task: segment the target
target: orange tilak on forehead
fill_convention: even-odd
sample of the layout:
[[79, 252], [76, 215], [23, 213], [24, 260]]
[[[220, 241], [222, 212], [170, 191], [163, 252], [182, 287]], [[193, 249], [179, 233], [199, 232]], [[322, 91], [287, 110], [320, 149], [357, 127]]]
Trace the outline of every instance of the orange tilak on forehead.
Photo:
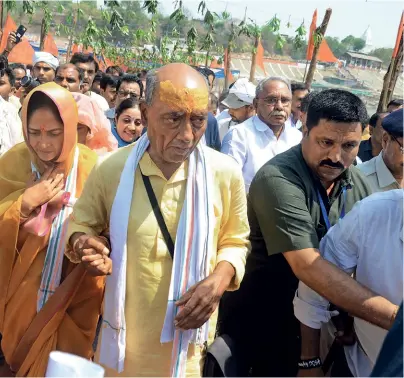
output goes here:
[[159, 83], [159, 95], [160, 101], [164, 102], [175, 110], [182, 111], [189, 113], [196, 111], [203, 111], [207, 110], [208, 106], [208, 92], [206, 88], [201, 89], [197, 88], [178, 88], [174, 86], [170, 80], [166, 80]]

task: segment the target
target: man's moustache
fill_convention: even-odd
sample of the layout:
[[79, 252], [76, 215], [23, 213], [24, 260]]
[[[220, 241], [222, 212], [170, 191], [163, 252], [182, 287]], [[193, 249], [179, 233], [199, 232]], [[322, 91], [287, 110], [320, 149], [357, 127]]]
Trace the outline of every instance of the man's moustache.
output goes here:
[[275, 111], [277, 110], [273, 111], [270, 114], [270, 116], [284, 116], [282, 117], [286, 118], [286, 116], [285, 112], [281, 111]]
[[320, 166], [328, 166], [339, 169], [344, 169], [344, 167], [340, 162], [334, 163], [333, 161], [329, 160], [323, 160], [320, 164]]

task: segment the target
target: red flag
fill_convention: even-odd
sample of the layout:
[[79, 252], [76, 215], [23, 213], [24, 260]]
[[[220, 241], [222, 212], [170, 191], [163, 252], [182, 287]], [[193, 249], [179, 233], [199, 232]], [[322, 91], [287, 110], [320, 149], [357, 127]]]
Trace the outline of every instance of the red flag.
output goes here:
[[404, 13], [403, 11], [401, 18], [398, 30], [395, 47], [393, 51], [392, 57], [395, 58], [397, 55], [401, 39], [403, 38], [404, 24]]
[[309, 39], [307, 51], [306, 56], [306, 60], [311, 60], [314, 48], [314, 33], [316, 29], [317, 19], [317, 9], [316, 9], [313, 14], [312, 23], [311, 21], [310, 30]]
[[265, 69], [264, 62], [264, 49], [261, 43], [261, 41], [259, 41], [256, 54], [256, 63], [261, 69], [267, 77], [267, 73]]
[[45, 38], [43, 51], [47, 52], [51, 54], [56, 57], [58, 57], [58, 49], [56, 44], [51, 34], [49, 32]]

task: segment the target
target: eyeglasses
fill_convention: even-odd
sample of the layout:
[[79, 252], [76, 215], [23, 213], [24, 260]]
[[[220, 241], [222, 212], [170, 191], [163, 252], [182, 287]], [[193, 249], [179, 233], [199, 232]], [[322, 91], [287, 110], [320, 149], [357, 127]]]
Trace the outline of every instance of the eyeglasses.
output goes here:
[[279, 102], [277, 101], [281, 101], [282, 105], [286, 106], [290, 104], [292, 100], [291, 98], [281, 97], [282, 98], [274, 97], [268, 97], [266, 98], [258, 98], [258, 100], [262, 100], [266, 105], [275, 105]]
[[139, 98], [139, 96], [136, 92], [124, 91], [118, 91], [118, 94], [121, 98], [126, 97], [130, 97], [135, 99]]
[[404, 154], [404, 148], [402, 144], [398, 141], [396, 137], [390, 134], [391, 137], [399, 146], [401, 153]]

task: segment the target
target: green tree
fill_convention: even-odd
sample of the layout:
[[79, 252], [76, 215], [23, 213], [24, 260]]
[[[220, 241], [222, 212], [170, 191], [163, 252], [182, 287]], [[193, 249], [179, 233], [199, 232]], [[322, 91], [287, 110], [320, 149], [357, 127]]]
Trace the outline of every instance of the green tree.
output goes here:
[[377, 57], [382, 60], [384, 65], [387, 66], [389, 65], [392, 57], [393, 49], [391, 48], [377, 48], [370, 52], [369, 55], [371, 55]]

